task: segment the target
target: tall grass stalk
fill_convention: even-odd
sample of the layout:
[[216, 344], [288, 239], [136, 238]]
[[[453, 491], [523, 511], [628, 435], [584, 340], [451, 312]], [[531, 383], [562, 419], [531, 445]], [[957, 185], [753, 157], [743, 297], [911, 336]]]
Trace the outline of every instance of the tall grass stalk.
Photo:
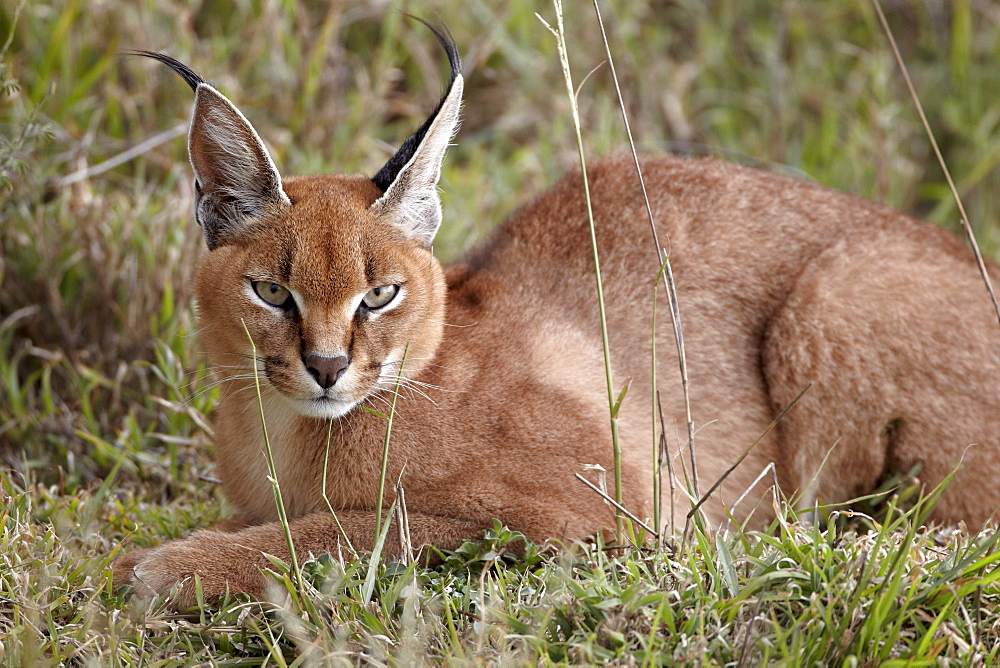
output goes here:
[[[656, 326], [656, 310], [659, 285], [667, 268], [670, 256], [663, 256], [660, 262], [660, 267], [652, 286], [651, 315], [651, 393], [652, 411], [651, 416], [653, 444], [652, 460], [653, 464], [653, 497], [654, 525], [658, 531], [662, 531], [661, 518], [661, 492], [663, 448], [663, 441], [665, 437], [665, 427], [662, 416], [662, 408], [657, 383]], [[671, 516], [674, 511], [672, 490], [671, 495]], [[669, 463], [670, 455], [668, 451], [665, 457]], [[657, 429], [658, 422], [660, 426], [659, 436]], [[670, 483], [673, 487], [672, 471]], [[645, 186], [643, 182], [643, 191], [645, 194]], [[639, 177], [642, 183], [641, 171]]]
[[[699, 478], [697, 468], [694, 422], [692, 416], [686, 357], [680, 313], [669, 254], [660, 243], [630, 124], [609, 43], [597, 0], [592, 0], [616, 94], [618, 103], [640, 186], [657, 257], [660, 267], [657, 277], [657, 284], [666, 270], [666, 279], [664, 283], [670, 309], [675, 337], [686, 417], [688, 436], [689, 454], [691, 461], [693, 487], [695, 496], [700, 497]], [[654, 349], [652, 393], [656, 402], [655, 347]], [[653, 423], [655, 432], [656, 417], [654, 413]], [[659, 498], [654, 502], [658, 511]], [[659, 490], [659, 480], [654, 484]], [[654, 285], [654, 309], [655, 305], [655, 283]]]
[[380, 469], [380, 474], [378, 490], [378, 499], [376, 507], [375, 535], [373, 540], [378, 541], [382, 533], [381, 520], [388, 460], [389, 445], [400, 385], [410, 342], [406, 343], [399, 365], [387, 422], [383, 446]]
[[276, 471], [273, 454], [268, 434], [262, 396], [257, 362], [258, 358], [256, 346], [242, 317], [241, 322], [252, 349], [252, 358], [257, 402], [260, 415], [268, 470], [268, 479], [272, 487], [277, 515], [283, 532], [289, 554], [291, 571], [297, 587], [301, 589], [303, 581], [287, 516]]
[[[607, 321], [595, 225], [582, 136], [582, 129], [577, 101], [577, 92], [573, 85], [566, 43], [561, 0], [552, 0], [556, 16], [556, 28], [554, 28], [537, 13], [535, 15], [555, 37], [573, 120], [586, 204], [598, 299], [604, 361], [612, 438], [615, 496], [615, 500], [620, 506], [623, 500], [621, 478], [621, 453], [618, 422], [618, 413], [628, 388], [627, 384], [622, 390], [616, 402], [612, 371]], [[615, 512], [616, 538], [620, 543], [622, 539], [622, 523], [620, 513]]]
[[[378, 530], [375, 536], [374, 540], [372, 553], [369, 560], [366, 576], [361, 591], [361, 600], [364, 604], [370, 601], [373, 593], [378, 572], [378, 567], [381, 562], [381, 556], [390, 526], [392, 521], [386, 521], [385, 526], [376, 525]], [[389, 510], [390, 517], [396, 510], [398, 500], [393, 502]]]
[[999, 323], [1000, 323], [1000, 307], [976, 239], [962, 201], [926, 116], [918, 95], [910, 77], [908, 69], [896, 43], [894, 36], [883, 11], [879, 0], [871, 0], [882, 28], [890, 44], [895, 59], [906, 84], [907, 90], [916, 108], [923, 127], [959, 212], [962, 226], [974, 254], [979, 272], [984, 282]]
[[657, 362], [656, 349], [656, 306], [659, 278], [664, 269], [661, 263], [661, 269], [652, 287], [651, 312], [650, 360], [651, 378], [650, 392], [651, 396], [652, 463], [653, 471], [653, 522], [658, 532], [662, 530], [661, 517], [661, 477], [662, 471], [660, 465], [660, 437], [658, 431], [658, 420]]
[[321, 485], [323, 497], [327, 507], [337, 526], [341, 536], [347, 544], [350, 551], [353, 555], [357, 556], [357, 552], [354, 548], [350, 538], [344, 530], [342, 525], [329, 499], [327, 491], [327, 482], [329, 466], [329, 458], [333, 424], [336, 418], [331, 418], [328, 423], [328, 427], [325, 444]]

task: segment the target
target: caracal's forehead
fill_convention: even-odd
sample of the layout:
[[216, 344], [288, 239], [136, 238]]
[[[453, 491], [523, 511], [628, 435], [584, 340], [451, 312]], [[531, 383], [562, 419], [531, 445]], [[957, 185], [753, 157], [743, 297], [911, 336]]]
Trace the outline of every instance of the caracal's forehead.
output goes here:
[[379, 220], [369, 212], [369, 206], [382, 194], [366, 176], [343, 176], [290, 177], [284, 181], [283, 187], [293, 206], [278, 219], [270, 223], [252, 243], [259, 249], [269, 251], [259, 256], [271, 266], [259, 269], [275, 273], [272, 279], [302, 293], [313, 295], [346, 296], [373, 286], [396, 281], [402, 268], [391, 248], [401, 240], [401, 235], [389, 221]]

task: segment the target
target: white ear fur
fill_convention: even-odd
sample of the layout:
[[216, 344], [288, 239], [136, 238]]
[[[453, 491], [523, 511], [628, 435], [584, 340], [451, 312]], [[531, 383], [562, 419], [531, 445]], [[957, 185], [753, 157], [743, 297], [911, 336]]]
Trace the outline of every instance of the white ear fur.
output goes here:
[[203, 228], [209, 248], [213, 249], [244, 229], [255, 219], [290, 206], [291, 202], [282, 189], [280, 176], [264, 144], [247, 119], [228, 99], [207, 83], [199, 83], [196, 89], [194, 110], [189, 136], [188, 146], [197, 186], [196, 217]]
[[446, 149], [458, 129], [462, 95], [464, 84], [462, 75], [457, 73], [448, 94], [442, 102], [439, 110], [412, 157], [400, 171], [383, 196], [371, 205], [370, 210], [378, 216], [390, 219], [403, 230], [406, 235], [429, 247], [441, 223], [442, 215], [437, 189], [441, 166]]

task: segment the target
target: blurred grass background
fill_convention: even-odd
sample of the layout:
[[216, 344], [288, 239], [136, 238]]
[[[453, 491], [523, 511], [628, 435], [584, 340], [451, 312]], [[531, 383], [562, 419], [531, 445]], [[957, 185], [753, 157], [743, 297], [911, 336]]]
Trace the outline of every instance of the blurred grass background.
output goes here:
[[[447, 23], [463, 54], [467, 79], [464, 126], [446, 160], [442, 182], [445, 223], [435, 245], [443, 259], [457, 258], [517, 206], [540, 192], [577, 160], [554, 42], [533, 12], [552, 18], [548, 3], [514, 1], [205, 0], [198, 1], [2, 0], [0, 10], [0, 299], [0, 469], [10, 490], [32, 490], [32, 520], [53, 522], [67, 558], [105, 551], [141, 516], [137, 542], [181, 534], [218, 516], [218, 490], [211, 478], [209, 421], [213, 396], [203, 379], [190, 296], [190, 273], [204, 243], [192, 215], [192, 187], [184, 140], [177, 136], [106, 172], [93, 169], [153, 136], [186, 126], [192, 101], [189, 89], [163, 66], [119, 53], [136, 48], [166, 51], [210, 80], [242, 109], [268, 144], [282, 173], [374, 172], [436, 104], [446, 73], [439, 47], [426, 29], [403, 16], [403, 11]], [[613, 0], [602, 6], [634, 132], [641, 149], [707, 154], [786, 172], [892, 205], [957, 230], [957, 213], [868, 1], [754, 0]], [[889, 0], [883, 4], [986, 255], [1000, 254], [1000, 96], [1000, 4], [987, 0]], [[579, 95], [590, 155], [626, 150], [626, 142], [606, 66], [588, 78]], [[566, 19], [576, 81], [605, 59], [591, 4], [571, 3]]]

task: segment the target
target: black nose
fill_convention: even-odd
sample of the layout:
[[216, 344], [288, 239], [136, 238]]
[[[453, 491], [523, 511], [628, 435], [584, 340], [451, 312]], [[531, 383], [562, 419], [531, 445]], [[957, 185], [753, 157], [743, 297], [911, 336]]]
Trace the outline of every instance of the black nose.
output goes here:
[[344, 355], [334, 357], [320, 356], [322, 355], [311, 354], [304, 361], [306, 367], [308, 371], [313, 377], [319, 386], [324, 389], [328, 389], [336, 383], [346, 370], [349, 364], [348, 358]]

